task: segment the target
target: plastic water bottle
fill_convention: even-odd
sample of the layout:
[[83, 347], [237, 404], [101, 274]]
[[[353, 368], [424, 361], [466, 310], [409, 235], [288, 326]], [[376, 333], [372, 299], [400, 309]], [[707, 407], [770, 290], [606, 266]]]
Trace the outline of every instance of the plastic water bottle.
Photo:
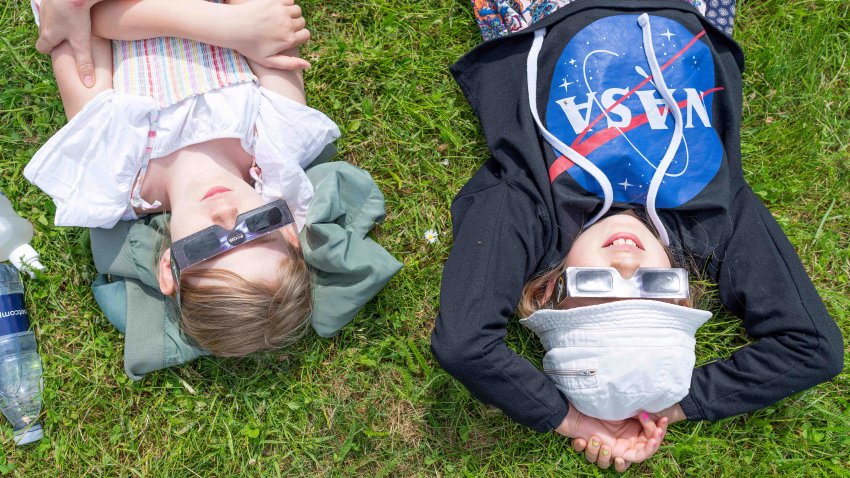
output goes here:
[[17, 215], [7, 197], [0, 191], [0, 261], [10, 261], [18, 270], [26, 272], [33, 276], [33, 271], [44, 269], [39, 260], [39, 255], [29, 244], [33, 236], [33, 228], [29, 222]]
[[43, 438], [43, 430], [37, 420], [42, 408], [42, 362], [38, 353], [34, 334], [30, 329], [29, 320], [24, 302], [23, 289], [17, 270], [7, 263], [1, 263], [0, 268], [0, 410], [14, 427], [14, 440], [17, 445], [24, 445]]

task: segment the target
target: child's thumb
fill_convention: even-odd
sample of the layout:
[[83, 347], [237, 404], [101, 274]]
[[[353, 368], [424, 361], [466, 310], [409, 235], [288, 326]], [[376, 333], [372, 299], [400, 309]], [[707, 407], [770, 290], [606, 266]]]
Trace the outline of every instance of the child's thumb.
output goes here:
[[86, 87], [90, 88], [95, 85], [95, 70], [91, 50], [91, 44], [87, 39], [78, 43], [76, 42], [70, 42], [73, 49], [79, 75], [80, 78]]

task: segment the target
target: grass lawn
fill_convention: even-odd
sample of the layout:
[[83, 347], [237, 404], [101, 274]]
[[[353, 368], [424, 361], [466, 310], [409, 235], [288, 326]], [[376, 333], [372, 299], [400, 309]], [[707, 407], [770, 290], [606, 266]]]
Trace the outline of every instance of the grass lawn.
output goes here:
[[[45, 439], [29, 448], [15, 449], [8, 425], [0, 436], [0, 475], [35, 477], [121, 476], [216, 477], [247, 476], [517, 476], [614, 475], [586, 464], [561, 436], [533, 433], [473, 399], [463, 387], [439, 368], [429, 351], [429, 334], [437, 308], [441, 270], [451, 245], [449, 207], [453, 196], [488, 155], [475, 117], [448, 72], [448, 66], [480, 41], [468, 1], [374, 0], [359, 2], [305, 0], [301, 2], [315, 39], [304, 52], [314, 65], [307, 75], [309, 100], [341, 125], [340, 157], [370, 171], [386, 195], [388, 217], [375, 236], [405, 267], [339, 336], [329, 341], [314, 336], [283, 352], [242, 359], [203, 358], [183, 367], [153, 373], [140, 383], [131, 382], [123, 373], [123, 340], [98, 310], [88, 288], [95, 274], [86, 230], [53, 228], [53, 204], [21, 175], [29, 158], [65, 121], [47, 60], [33, 49], [36, 33], [26, 1], [9, 1], [0, 6], [0, 187], [36, 226], [35, 244], [49, 270], [45, 278], [27, 281], [27, 302], [44, 358]], [[844, 334], [850, 336], [850, 44], [850, 4], [845, 0], [758, 0], [739, 4], [736, 38], [747, 52], [743, 137], [745, 176], [785, 229]], [[675, 424], [657, 456], [627, 473], [640, 476], [850, 476], [850, 375], [846, 374], [756, 413], [712, 423]], [[747, 342], [738, 319], [719, 313], [698, 333], [700, 363], [727, 355]], [[531, 335], [513, 322], [508, 335], [512, 346], [538, 361], [543, 353]], [[439, 231], [439, 242], [430, 246], [422, 237], [427, 229]]]

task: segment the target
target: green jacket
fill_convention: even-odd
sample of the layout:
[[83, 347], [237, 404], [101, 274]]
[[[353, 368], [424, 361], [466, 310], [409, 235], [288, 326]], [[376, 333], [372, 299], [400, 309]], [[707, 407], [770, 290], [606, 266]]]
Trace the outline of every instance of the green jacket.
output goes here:
[[[312, 327], [321, 337], [331, 337], [352, 320], [361, 307], [379, 292], [401, 266], [389, 253], [367, 236], [368, 232], [385, 218], [384, 197], [368, 173], [345, 162], [330, 162], [311, 167], [306, 173], [316, 190], [300, 238], [305, 259], [314, 272]], [[181, 333], [173, 305], [159, 290], [155, 266], [161, 249], [167, 214], [148, 215], [134, 222], [120, 222], [112, 229], [91, 229], [91, 245], [98, 276], [92, 286], [94, 296], [106, 317], [125, 337], [124, 370], [131, 379], [139, 380], [148, 372], [187, 362], [207, 352], [189, 344]]]

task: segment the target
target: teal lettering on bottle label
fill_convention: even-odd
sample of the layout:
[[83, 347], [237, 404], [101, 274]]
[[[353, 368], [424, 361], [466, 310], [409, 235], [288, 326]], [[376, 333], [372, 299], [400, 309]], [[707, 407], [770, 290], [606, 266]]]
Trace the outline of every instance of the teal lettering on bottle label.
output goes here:
[[21, 332], [25, 332], [29, 330], [29, 318], [25, 306], [23, 294], [18, 293], [16, 294], [0, 295], [0, 336], [3, 336]]

